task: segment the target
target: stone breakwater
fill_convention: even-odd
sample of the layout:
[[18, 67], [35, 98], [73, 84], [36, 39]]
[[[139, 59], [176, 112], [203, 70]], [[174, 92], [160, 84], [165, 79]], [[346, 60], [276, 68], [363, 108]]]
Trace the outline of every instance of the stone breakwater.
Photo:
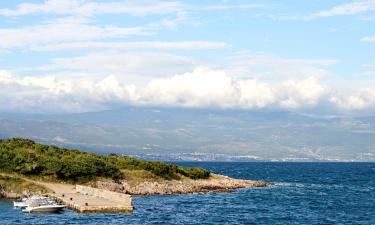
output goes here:
[[236, 179], [221, 175], [211, 174], [209, 179], [204, 179], [196, 180], [188, 179], [178, 180], [174, 180], [158, 182], [149, 182], [151, 181], [140, 182], [136, 184], [131, 184], [124, 180], [120, 183], [98, 181], [91, 185], [97, 188], [106, 190], [134, 195], [148, 195], [171, 194], [206, 193], [204, 192], [215, 191], [229, 192], [239, 188], [256, 187], [267, 187], [271, 185], [271, 183], [258, 181], [253, 181], [240, 179]]

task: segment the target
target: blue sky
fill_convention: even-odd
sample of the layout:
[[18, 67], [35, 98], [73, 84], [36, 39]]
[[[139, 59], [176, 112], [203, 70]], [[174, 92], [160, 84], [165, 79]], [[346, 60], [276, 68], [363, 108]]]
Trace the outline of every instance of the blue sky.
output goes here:
[[67, 112], [100, 110], [128, 105], [159, 105], [189, 107], [206, 107], [285, 110], [320, 113], [340, 114], [353, 113], [374, 113], [375, 103], [375, 0], [349, 1], [326, 1], [320, 0], [298, 1], [110, 1], [51, 0], [47, 1], [0, 1], [0, 111]]

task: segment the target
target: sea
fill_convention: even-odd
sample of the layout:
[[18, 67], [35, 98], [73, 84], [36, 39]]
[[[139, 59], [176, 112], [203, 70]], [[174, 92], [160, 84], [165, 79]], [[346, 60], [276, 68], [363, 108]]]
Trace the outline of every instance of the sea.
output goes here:
[[27, 214], [13, 208], [11, 200], [0, 200], [0, 224], [105, 224], [197, 224], [201, 225], [208, 224], [362, 224], [375, 225], [375, 163], [303, 163], [271, 162], [185, 162], [180, 164], [186, 166], [200, 166], [213, 172], [237, 178], [268, 181], [274, 184], [270, 187], [241, 189], [231, 193], [217, 193], [178, 195], [148, 196], [133, 197], [135, 211], [130, 214], [110, 214], [106, 213], [88, 214], [80, 214], [68, 209], [59, 214]]

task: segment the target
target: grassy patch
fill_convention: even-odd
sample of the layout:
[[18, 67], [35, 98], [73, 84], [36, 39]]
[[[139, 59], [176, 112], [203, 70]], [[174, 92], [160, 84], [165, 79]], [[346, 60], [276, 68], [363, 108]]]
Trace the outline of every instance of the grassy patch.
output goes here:
[[44, 194], [42, 193], [46, 193], [49, 191], [45, 187], [38, 185], [28, 181], [23, 180], [22, 178], [0, 175], [0, 188], [8, 192], [11, 192], [19, 194], [23, 194], [24, 192], [39, 193]]
[[155, 175], [152, 173], [148, 171], [142, 170], [122, 170], [123, 174], [123, 177], [127, 182], [136, 184], [141, 182], [148, 181], [152, 182], [153, 181], [160, 182], [164, 180], [160, 177]]

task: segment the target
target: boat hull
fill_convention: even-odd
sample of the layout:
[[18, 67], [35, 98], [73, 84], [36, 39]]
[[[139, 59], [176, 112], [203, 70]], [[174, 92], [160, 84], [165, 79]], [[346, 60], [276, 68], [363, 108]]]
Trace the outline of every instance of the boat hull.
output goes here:
[[27, 207], [29, 205], [25, 202], [14, 202], [14, 206], [15, 208], [19, 208], [23, 209]]
[[58, 205], [56, 206], [46, 206], [32, 207], [28, 207], [25, 209], [24, 210], [25, 212], [34, 213], [52, 213], [59, 212], [65, 208], [65, 206], [62, 206]]

